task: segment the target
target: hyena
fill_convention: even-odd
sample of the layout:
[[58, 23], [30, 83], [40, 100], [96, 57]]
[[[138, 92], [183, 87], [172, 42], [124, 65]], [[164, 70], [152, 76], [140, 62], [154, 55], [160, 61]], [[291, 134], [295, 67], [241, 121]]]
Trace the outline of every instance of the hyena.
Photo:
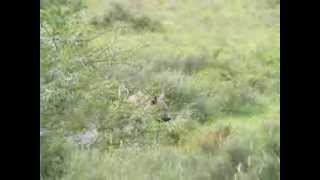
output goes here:
[[160, 119], [165, 122], [169, 121], [172, 119], [169, 114], [169, 110], [168, 106], [166, 102], [165, 95], [166, 94], [162, 93], [158, 96], [154, 96], [146, 95], [140, 91], [135, 94], [130, 96], [129, 95], [128, 101], [131, 105], [132, 104], [137, 107], [142, 107], [144, 112], [149, 113], [156, 113], [160, 114]]

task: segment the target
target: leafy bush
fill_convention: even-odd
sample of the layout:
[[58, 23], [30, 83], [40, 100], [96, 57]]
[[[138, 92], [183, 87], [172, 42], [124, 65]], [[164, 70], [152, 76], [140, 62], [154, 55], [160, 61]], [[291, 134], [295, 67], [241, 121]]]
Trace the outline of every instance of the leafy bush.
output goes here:
[[191, 112], [180, 112], [173, 121], [166, 124], [165, 128], [163, 128], [161, 134], [164, 136], [161, 140], [161, 144], [178, 145], [182, 145], [188, 142], [188, 134], [193, 131], [197, 128], [199, 124], [198, 123], [195, 119], [193, 119], [191, 114], [186, 114]]
[[45, 179], [60, 179], [64, 174], [68, 172], [67, 170], [68, 166], [68, 162], [74, 149], [73, 145], [66, 140], [62, 132], [58, 132], [58, 133], [49, 134], [42, 137], [41, 138], [40, 145], [41, 150], [40, 157], [40, 172], [41, 176]]

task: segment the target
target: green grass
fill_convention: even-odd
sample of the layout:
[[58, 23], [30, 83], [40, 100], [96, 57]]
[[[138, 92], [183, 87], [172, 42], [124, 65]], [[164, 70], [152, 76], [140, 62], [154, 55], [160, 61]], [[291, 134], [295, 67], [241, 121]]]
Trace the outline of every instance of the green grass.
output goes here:
[[[194, 131], [188, 132], [186, 140], [183, 145], [163, 145], [159, 147], [147, 148], [142, 148], [128, 147], [118, 150], [111, 154], [92, 150], [88, 151], [76, 151], [70, 161], [70, 169], [68, 174], [62, 179], [151, 179], [232, 179], [235, 175], [243, 176], [244, 180], [248, 176], [254, 178], [259, 177], [263, 179], [270, 179], [279, 178], [278, 173], [277, 157], [265, 149], [265, 143], [272, 140], [263, 139], [266, 135], [266, 129], [271, 127], [266, 126], [265, 123], [274, 123], [275, 125], [280, 122], [277, 118], [277, 111], [272, 111], [249, 117], [232, 117], [218, 120], [216, 123], [200, 126]], [[222, 147], [215, 149], [210, 149], [214, 154], [203, 151], [201, 147], [198, 143], [200, 137], [206, 134], [206, 132], [212, 131], [227, 124], [231, 124], [234, 134]], [[238, 171], [236, 170], [240, 163], [244, 166], [249, 166], [246, 170]], [[261, 171], [266, 174], [263, 176], [256, 174], [256, 167], [261, 167]], [[249, 159], [256, 165], [245, 165]], [[276, 168], [272, 171], [268, 171], [268, 168]], [[266, 154], [260, 152], [265, 150]], [[82, 170], [87, 169], [87, 171]]]
[[[160, 0], [123, 0], [119, 1], [103, 0], [81, 0], [83, 7], [76, 3], [54, 2], [43, 0], [41, 12], [41, 127], [51, 132], [41, 137], [41, 175], [43, 179], [85, 180], [90, 179], [140, 179], [200, 179], [245, 179], [261, 179], [270, 180], [279, 179], [280, 166], [280, 108], [279, 104], [280, 80], [280, 8], [278, 0], [264, 0], [260, 1], [246, 0], [203, 0], [199, 1], [187, 0], [166, 1]], [[165, 90], [173, 120], [159, 126], [156, 114], [145, 114], [127, 105], [124, 86], [134, 93], [140, 90], [156, 95]], [[99, 134], [98, 139], [89, 149], [82, 149], [67, 139], [71, 136], [87, 130], [91, 124], [97, 125]]]

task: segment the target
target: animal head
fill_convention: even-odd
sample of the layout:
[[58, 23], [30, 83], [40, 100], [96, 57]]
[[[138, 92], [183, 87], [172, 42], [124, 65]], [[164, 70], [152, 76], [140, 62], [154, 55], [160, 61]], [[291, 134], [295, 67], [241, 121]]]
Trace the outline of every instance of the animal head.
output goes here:
[[158, 96], [154, 96], [148, 95], [145, 94], [140, 91], [137, 92], [137, 93], [130, 96], [129, 95], [128, 102], [138, 108], [143, 108], [143, 111], [146, 112], [150, 112], [150, 108], [151, 109], [151, 113], [156, 113], [160, 115], [160, 119], [163, 121], [169, 121], [172, 119], [169, 114], [169, 108], [166, 102], [165, 95], [166, 94], [162, 93]]

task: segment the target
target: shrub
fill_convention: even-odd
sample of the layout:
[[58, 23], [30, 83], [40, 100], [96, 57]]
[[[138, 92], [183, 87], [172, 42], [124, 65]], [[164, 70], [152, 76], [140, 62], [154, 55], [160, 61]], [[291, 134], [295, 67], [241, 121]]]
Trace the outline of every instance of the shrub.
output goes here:
[[126, 23], [130, 25], [134, 30], [139, 31], [149, 31], [154, 32], [159, 31], [163, 31], [163, 29], [162, 25], [159, 21], [152, 19], [146, 15], [142, 15], [138, 16], [129, 11], [131, 10], [127, 8], [126, 8], [122, 5], [118, 3], [111, 3], [111, 9], [101, 17], [94, 17], [91, 22], [91, 24], [97, 27], [109, 27], [115, 24], [116, 22], [121, 21]]
[[188, 142], [188, 134], [192, 132], [198, 127], [198, 122], [195, 120], [189, 115], [183, 114], [185, 115], [180, 114], [172, 121], [166, 124], [164, 128], [162, 130], [161, 134], [163, 134], [163, 138], [161, 140], [161, 144], [179, 145], [183, 145]]
[[210, 171], [211, 179], [227, 180], [232, 179], [234, 171], [234, 169], [230, 160], [228, 157], [229, 156], [222, 155], [218, 155], [212, 159], [212, 161], [210, 165]]
[[264, 137], [263, 141], [265, 142], [264, 147], [267, 152], [276, 156], [280, 157], [280, 125], [276, 122], [270, 121], [266, 123], [265, 123], [263, 127], [264, 127], [263, 131], [264, 133]]
[[183, 57], [177, 58], [177, 57], [170, 59], [160, 59], [162, 58], [157, 59], [153, 59], [151, 63], [152, 71], [155, 72], [162, 72], [167, 70], [176, 71], [174, 70], [179, 71], [189, 75], [193, 73], [197, 72], [211, 64], [204, 58], [206, 57], [196, 56], [186, 56], [188, 57]]
[[41, 164], [40, 168], [40, 172], [41, 176], [45, 179], [60, 179], [64, 174], [68, 172], [67, 169], [69, 160], [73, 150], [74, 150], [74, 146], [65, 139], [63, 134], [62, 132], [59, 132], [55, 133], [51, 133], [42, 137], [41, 136], [40, 144], [41, 142], [40, 151], [40, 164]]
[[214, 153], [213, 154], [219, 151], [220, 149], [229, 138], [229, 137], [231, 134], [231, 127], [229, 126], [221, 126], [223, 127], [219, 127], [213, 130], [209, 130], [205, 131], [204, 132], [201, 136], [199, 140], [199, 144], [203, 151], [210, 153]]
[[264, 180], [279, 180], [280, 178], [280, 159], [277, 157], [273, 155], [263, 152], [250, 156], [250, 159], [248, 159], [250, 163], [249, 167], [247, 170], [243, 171], [239, 169], [237, 173], [235, 175], [238, 179], [243, 180], [247, 180], [247, 179], [251, 180], [259, 178], [259, 179]]
[[223, 151], [229, 154], [232, 164], [233, 167], [237, 167], [240, 163], [244, 168], [247, 168], [247, 161], [248, 157], [252, 154], [252, 150], [250, 146], [251, 142], [245, 138], [234, 138], [227, 142], [223, 148]]

